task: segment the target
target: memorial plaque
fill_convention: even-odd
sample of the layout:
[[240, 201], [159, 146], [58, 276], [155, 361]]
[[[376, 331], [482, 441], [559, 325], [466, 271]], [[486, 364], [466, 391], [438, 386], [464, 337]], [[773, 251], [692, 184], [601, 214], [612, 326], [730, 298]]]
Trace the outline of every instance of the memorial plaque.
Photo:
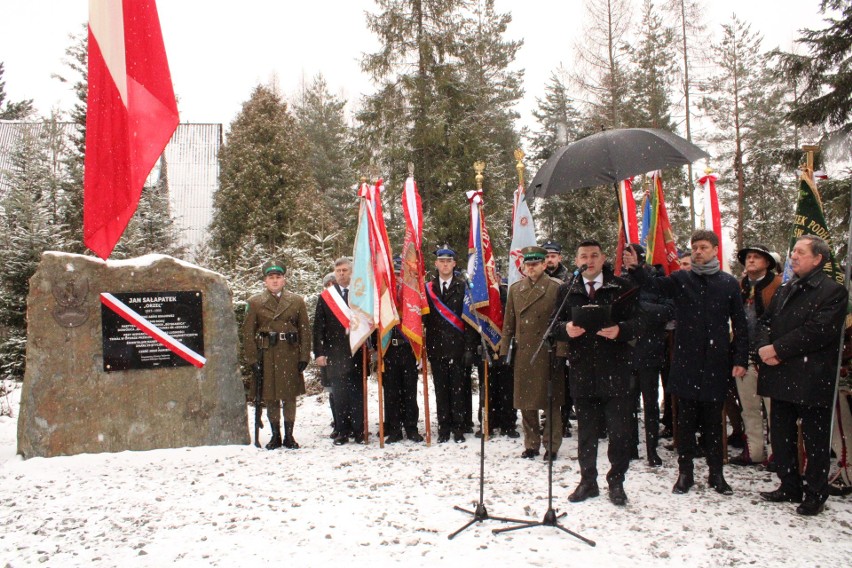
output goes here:
[[[202, 293], [197, 291], [117, 293], [111, 295], [156, 328], [153, 335], [164, 335], [170, 337], [199, 355], [204, 355], [202, 306]], [[103, 359], [104, 371], [112, 371], [187, 366], [192, 364], [185, 358], [153, 337], [140, 326], [129, 321], [110, 307], [101, 303], [103, 339]]]

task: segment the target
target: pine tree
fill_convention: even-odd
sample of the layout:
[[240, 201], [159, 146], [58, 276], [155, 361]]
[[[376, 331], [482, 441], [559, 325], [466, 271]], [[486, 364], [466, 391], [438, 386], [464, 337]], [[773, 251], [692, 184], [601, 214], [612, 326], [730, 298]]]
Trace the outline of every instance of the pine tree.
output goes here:
[[0, 120], [20, 120], [27, 119], [35, 113], [32, 99], [28, 99], [16, 102], [6, 101], [5, 81], [2, 79], [5, 71], [3, 62], [0, 62]]
[[[504, 234], [507, 226], [508, 195], [515, 184], [512, 153], [519, 140], [512, 124], [516, 116], [511, 108], [520, 95], [520, 72], [509, 71], [520, 43], [503, 39], [510, 17], [496, 12], [491, 0], [378, 0], [379, 13], [368, 15], [368, 27], [380, 38], [381, 49], [365, 57], [361, 65], [381, 86], [376, 94], [365, 99], [358, 115], [357, 143], [362, 152], [356, 158], [362, 165], [375, 164], [384, 174], [387, 186], [397, 192], [407, 174], [407, 163], [413, 163], [423, 203], [426, 247], [446, 242], [458, 250], [466, 250], [468, 224], [465, 191], [474, 187], [473, 162], [483, 159], [487, 163], [485, 187], [486, 213], [492, 235]], [[392, 207], [388, 211], [392, 216], [398, 214]], [[390, 231], [395, 226], [402, 223], [389, 223]], [[390, 236], [397, 243], [401, 235]]]
[[586, 0], [585, 13], [587, 24], [584, 29], [582, 40], [575, 47], [577, 65], [572, 79], [587, 95], [589, 105], [587, 120], [598, 129], [623, 128], [624, 115], [628, 102], [628, 60], [627, 35], [629, 31], [631, 16], [629, 0]]
[[[719, 44], [714, 44], [711, 51], [719, 72], [712, 78], [713, 94], [704, 97], [700, 106], [705, 109], [718, 129], [712, 140], [724, 148], [719, 157], [731, 160], [730, 170], [735, 183], [734, 202], [737, 213], [736, 248], [743, 248], [746, 237], [767, 241], [783, 250], [784, 233], [789, 234], [789, 224], [785, 227], [794, 199], [790, 192], [796, 181], [788, 173], [785, 179], [780, 156], [791, 144], [793, 130], [783, 122], [784, 92], [767, 68], [767, 56], [761, 52], [762, 38], [747, 24], [734, 17], [730, 23], [723, 25], [723, 38]], [[728, 179], [723, 168], [723, 181], [718, 185], [730, 195]], [[749, 230], [750, 216], [754, 217], [753, 229]]]
[[310, 230], [322, 223], [323, 213], [309, 168], [307, 144], [285, 102], [273, 87], [257, 86], [231, 125], [227, 141], [220, 151], [220, 186], [214, 196], [214, 217], [210, 227], [214, 250], [230, 259], [244, 236], [250, 236], [254, 243], [262, 244], [269, 251], [284, 245], [284, 234], [295, 234], [304, 229]]
[[309, 84], [304, 86], [293, 106], [293, 113], [307, 143], [309, 168], [326, 207], [330, 212], [335, 225], [323, 227], [321, 232], [312, 231], [310, 235], [327, 246], [330, 242], [336, 246], [348, 248], [354, 240], [357, 200], [351, 187], [357, 180], [352, 167], [350, 132], [345, 120], [344, 109], [346, 102], [329, 93], [325, 79], [320, 73]]
[[3, 260], [3, 270], [0, 274], [0, 327], [7, 332], [0, 342], [0, 379], [22, 380], [24, 374], [26, 338], [26, 303], [30, 278], [35, 272], [44, 250], [62, 249], [65, 245], [63, 229], [52, 209], [51, 192], [57, 185], [52, 168], [48, 130], [35, 128], [23, 130], [23, 136], [12, 152], [11, 166], [8, 173], [9, 189], [0, 203], [0, 229], [5, 237], [0, 242], [0, 256]]

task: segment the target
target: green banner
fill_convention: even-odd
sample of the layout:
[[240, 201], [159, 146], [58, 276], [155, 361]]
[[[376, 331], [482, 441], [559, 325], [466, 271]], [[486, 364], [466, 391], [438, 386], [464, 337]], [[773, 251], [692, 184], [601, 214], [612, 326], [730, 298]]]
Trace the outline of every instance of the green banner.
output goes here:
[[[792, 275], [792, 271], [789, 256], [798, 238], [804, 235], [814, 235], [824, 239], [831, 247], [831, 239], [826, 224], [821, 198], [815, 185], [809, 177], [802, 175], [800, 179], [798, 198], [793, 230], [788, 250], [784, 273], [784, 281], [788, 280]], [[825, 272], [838, 282], [843, 284], [844, 276], [834, 258], [832, 253], [823, 268]]]

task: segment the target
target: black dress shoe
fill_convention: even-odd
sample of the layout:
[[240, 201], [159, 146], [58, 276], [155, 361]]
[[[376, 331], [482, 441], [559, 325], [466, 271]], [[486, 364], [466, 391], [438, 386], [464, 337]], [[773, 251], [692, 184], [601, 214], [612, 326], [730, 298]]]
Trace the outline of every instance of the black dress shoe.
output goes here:
[[625, 506], [627, 501], [627, 497], [623, 487], [623, 484], [619, 483], [615, 483], [609, 486], [609, 498], [612, 503], [617, 506]]
[[680, 472], [673, 488], [672, 492], [676, 494], [686, 494], [694, 484], [694, 478], [692, 472]]
[[775, 490], [766, 492], [759, 492], [760, 496], [766, 501], [773, 502], [783, 502], [802, 503], [803, 493], [801, 489], [789, 489], [782, 486]]
[[568, 438], [572, 437], [572, 432], [570, 426], [565, 426], [563, 429], [563, 438]]
[[663, 438], [670, 439], [673, 437], [673, 431], [671, 427], [664, 427], [659, 433], [659, 438]]
[[395, 443], [399, 442], [403, 440], [403, 435], [399, 432], [393, 432], [389, 434], [385, 439], [385, 443], [392, 444], [390, 443]]
[[[478, 439], [482, 437], [482, 430], [478, 429], [475, 434], [475, 437]], [[488, 438], [494, 437], [493, 436], [494, 431], [493, 429], [489, 429], [488, 434]]]
[[549, 451], [545, 451], [543, 458], [545, 462], [549, 460], [551, 461], [555, 461], [556, 460], [558, 456], [558, 452], [553, 452], [552, 455]]
[[420, 433], [415, 430], [408, 432], [407, 436], [410, 441], [417, 443], [423, 442], [424, 440], [423, 436], [419, 434]]
[[535, 459], [539, 454], [540, 456], [540, 451], [536, 449], [526, 449], [522, 452], [521, 457], [525, 459]]
[[465, 437], [463, 433], [461, 432], [457, 432], [453, 434], [453, 441], [456, 443], [464, 443], [465, 441]]
[[805, 516], [815, 516], [824, 510], [826, 499], [813, 495], [807, 495], [804, 500], [796, 509], [797, 514]]
[[724, 495], [733, 495], [733, 490], [730, 485], [726, 481], [722, 473], [711, 474], [708, 478], [708, 485], [714, 489], [718, 493]]
[[520, 437], [520, 433], [518, 432], [516, 428], [505, 428], [503, 429], [502, 430], [502, 434], [507, 437], [511, 438], [515, 438], [515, 439]]
[[741, 454], [730, 459], [728, 463], [732, 465], [748, 467], [757, 466], [759, 462], [755, 462], [746, 456], [745, 452]]
[[340, 432], [336, 429], [332, 431], [329, 437], [332, 439], [335, 439], [340, 436]]
[[574, 503], [581, 502], [589, 498], [596, 497], [600, 494], [597, 483], [591, 482], [586, 482], [582, 481], [575, 489], [574, 492], [569, 495], [568, 500]]
[[333, 443], [335, 446], [339, 446], [347, 444], [349, 440], [348, 436], [340, 435], [338, 437], [334, 439]]
[[443, 443], [448, 442], [450, 438], [450, 434], [448, 433], [439, 433], [438, 439], [438, 443]]
[[655, 448], [653, 448], [648, 451], [647, 460], [649, 466], [654, 467], [658, 467], [662, 465], [662, 460], [659, 456]]

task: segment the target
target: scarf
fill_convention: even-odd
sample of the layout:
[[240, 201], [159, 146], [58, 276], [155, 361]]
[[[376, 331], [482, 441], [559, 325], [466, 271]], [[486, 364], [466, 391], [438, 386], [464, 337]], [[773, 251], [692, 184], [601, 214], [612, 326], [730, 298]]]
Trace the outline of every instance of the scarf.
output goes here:
[[710, 275], [718, 273], [720, 269], [720, 264], [717, 256], [713, 258], [713, 259], [702, 265], [701, 264], [693, 263], [691, 270], [697, 274], [702, 275]]

